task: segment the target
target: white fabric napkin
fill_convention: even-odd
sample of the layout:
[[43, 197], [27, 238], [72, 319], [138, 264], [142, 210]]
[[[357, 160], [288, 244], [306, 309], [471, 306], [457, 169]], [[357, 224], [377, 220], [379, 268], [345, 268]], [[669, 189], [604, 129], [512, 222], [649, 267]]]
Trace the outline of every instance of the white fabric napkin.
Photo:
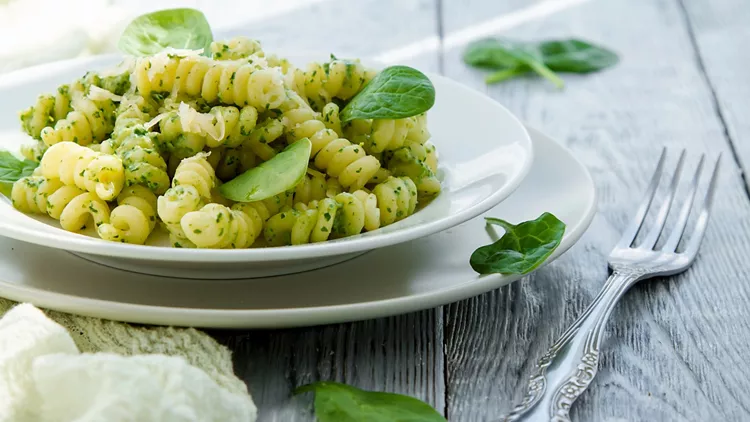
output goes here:
[[0, 422], [102, 422], [137, 421], [142, 422], [255, 421], [257, 411], [244, 383], [234, 376], [229, 351], [205, 334], [193, 329], [178, 329], [166, 327], [142, 328], [115, 322], [54, 312], [48, 312], [52, 319], [30, 304], [15, 305], [11, 302], [0, 298], [0, 313], [7, 311], [0, 321]]

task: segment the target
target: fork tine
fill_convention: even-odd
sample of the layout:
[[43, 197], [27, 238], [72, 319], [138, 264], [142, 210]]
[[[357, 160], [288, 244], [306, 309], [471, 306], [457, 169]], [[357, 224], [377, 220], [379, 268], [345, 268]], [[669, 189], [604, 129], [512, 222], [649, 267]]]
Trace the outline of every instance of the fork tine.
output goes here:
[[705, 159], [705, 154], [702, 154], [699, 161], [689, 189], [688, 195], [682, 207], [674, 228], [667, 241], [664, 245], [661, 250], [665, 252], [675, 252], [687, 224], [697, 190]]
[[684, 252], [691, 262], [696, 257], [699, 247], [705, 233], [715, 193], [719, 170], [719, 164], [721, 157], [721, 153], [715, 162], [712, 174], [700, 213], [696, 222], [695, 228], [686, 247]]
[[683, 149], [679, 157], [676, 168], [672, 177], [667, 195], [664, 199], [658, 211], [656, 219], [653, 226], [646, 237], [641, 244], [640, 247], [652, 249], [657, 242], [662, 231], [672, 205], [683, 167], [686, 151]]
[[662, 173], [666, 155], [666, 148], [663, 148], [655, 171], [650, 182], [644, 197], [633, 219], [624, 231], [622, 236], [617, 245], [617, 247], [624, 248], [630, 247], [634, 240], [644, 220], [651, 203], [655, 195]]

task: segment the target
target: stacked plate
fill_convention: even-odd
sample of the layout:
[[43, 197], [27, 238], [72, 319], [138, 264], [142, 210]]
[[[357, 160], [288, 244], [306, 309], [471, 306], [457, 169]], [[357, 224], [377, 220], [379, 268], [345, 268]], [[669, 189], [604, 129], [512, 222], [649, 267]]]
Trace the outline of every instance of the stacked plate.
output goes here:
[[[485, 214], [516, 222], [535, 218], [544, 211], [552, 212], [568, 225], [564, 239], [548, 263], [573, 245], [588, 227], [595, 211], [594, 185], [586, 169], [564, 147], [523, 124], [498, 103], [442, 76], [429, 74], [437, 93], [436, 105], [428, 112], [429, 129], [440, 154], [441, 195], [413, 216], [379, 230], [352, 237], [312, 245], [236, 250], [169, 249], [165, 234], [152, 236], [147, 246], [110, 243], [88, 235], [62, 231], [54, 220], [19, 213], [6, 200], [0, 206], [0, 296], [52, 309], [130, 322], [207, 327], [283, 327], [323, 324], [384, 316], [427, 308], [466, 298], [511, 283], [519, 276], [490, 275], [478, 276], [468, 264], [473, 249], [491, 242], [481, 215]], [[18, 133], [17, 112], [39, 95], [94, 69], [115, 63], [116, 57], [99, 57], [51, 64], [0, 76], [0, 133]], [[17, 149], [14, 136], [4, 136], [2, 148]]]

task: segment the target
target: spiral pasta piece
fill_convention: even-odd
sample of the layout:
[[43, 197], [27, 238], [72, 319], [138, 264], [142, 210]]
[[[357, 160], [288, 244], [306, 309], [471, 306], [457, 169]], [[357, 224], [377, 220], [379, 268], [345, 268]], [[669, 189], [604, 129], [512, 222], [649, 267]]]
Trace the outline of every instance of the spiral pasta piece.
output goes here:
[[330, 176], [338, 179], [342, 186], [352, 191], [360, 189], [377, 173], [380, 167], [380, 162], [377, 158], [367, 155], [362, 147], [354, 144], [343, 138], [339, 138], [333, 130], [326, 128], [323, 122], [316, 120], [309, 120], [297, 126], [291, 134], [292, 139], [296, 140], [308, 137], [312, 143], [311, 157], [314, 157], [313, 161], [316, 168], [325, 171]]
[[282, 136], [284, 131], [283, 123], [278, 119], [267, 119], [266, 121], [255, 127], [243, 144], [262, 160], [266, 161], [272, 158], [277, 154], [277, 150], [273, 148], [271, 144]]
[[102, 153], [113, 154], [122, 160], [125, 172], [126, 186], [141, 185], [145, 186], [157, 194], [163, 194], [170, 186], [170, 181], [167, 171], [167, 164], [154, 141], [156, 134], [148, 131], [145, 127], [145, 120], [148, 116], [132, 104], [120, 112], [115, 123], [115, 131], [111, 139], [102, 143], [100, 149]]
[[332, 237], [343, 237], [355, 235], [364, 231], [371, 231], [400, 220], [415, 212], [417, 201], [416, 185], [408, 177], [396, 178], [392, 177], [375, 187], [372, 193], [360, 189], [352, 193], [342, 192], [333, 197], [320, 200], [314, 200], [307, 204], [297, 203], [292, 210], [283, 211], [267, 219], [264, 229], [264, 238], [270, 246], [295, 245], [324, 241]]
[[49, 179], [42, 176], [26, 176], [14, 182], [11, 192], [11, 200], [13, 207], [25, 213], [43, 214], [47, 214], [47, 197], [65, 185], [58, 179]]
[[269, 217], [282, 211], [292, 209], [292, 193], [286, 192], [262, 201], [250, 203], [237, 203], [230, 206], [216, 203], [205, 204], [202, 208], [185, 214], [181, 220], [180, 229], [182, 237], [178, 234], [170, 236], [172, 243], [181, 247], [216, 248], [246, 248], [252, 245], [260, 234], [265, 223]]
[[377, 185], [373, 189], [373, 193], [377, 199], [378, 207], [380, 211], [380, 221], [382, 226], [384, 226], [400, 220], [414, 213], [417, 203], [417, 189], [415, 184], [409, 177], [390, 177], [385, 181]]
[[435, 174], [437, 167], [437, 161], [436, 152], [434, 146], [429, 142], [424, 145], [416, 143], [409, 143], [404, 147], [392, 152], [387, 159], [388, 170], [395, 176], [405, 176], [413, 180], [416, 185], [419, 196], [424, 197], [429, 197], [437, 195], [441, 189], [440, 182]]
[[172, 182], [172, 187], [157, 199], [157, 213], [172, 235], [178, 238], [187, 238], [181, 229], [180, 222], [183, 216], [189, 212], [197, 210], [211, 201], [214, 188], [217, 182], [213, 167], [207, 162], [205, 154], [198, 155], [182, 160], [176, 170]]
[[337, 202], [329, 197], [320, 201], [314, 201], [307, 205], [273, 215], [267, 221], [263, 232], [266, 242], [271, 246], [296, 245], [326, 241], [332, 233], [334, 221], [338, 207]]
[[239, 109], [233, 106], [218, 106], [212, 108], [210, 112], [214, 117], [217, 125], [224, 126], [218, 139], [207, 138], [207, 147], [214, 148], [221, 146], [226, 146], [231, 148], [239, 146], [251, 133], [256, 126], [258, 115], [257, 110], [251, 106], [246, 106]]
[[50, 146], [63, 141], [69, 141], [82, 145], [86, 145], [96, 142], [101, 142], [112, 132], [114, 124], [116, 107], [111, 99], [92, 100], [81, 92], [73, 92], [71, 103], [72, 110], [62, 119], [57, 121], [53, 127], [46, 127], [42, 129], [40, 135], [45, 144]]
[[247, 248], [252, 244], [261, 232], [263, 222], [260, 216], [254, 208], [244, 208], [245, 212], [240, 208], [229, 208], [223, 205], [212, 203], [204, 206], [199, 210], [187, 213], [182, 219], [181, 226], [187, 238], [199, 248]]
[[192, 131], [183, 126], [182, 119], [178, 111], [170, 111], [159, 123], [160, 131], [159, 129], [158, 142], [163, 148], [171, 153], [171, 158], [179, 160], [193, 156], [204, 150], [206, 143], [206, 135], [200, 130]]
[[69, 85], [63, 85], [57, 88], [56, 94], [43, 94], [38, 97], [35, 104], [19, 113], [23, 130], [35, 139], [41, 139], [41, 133], [43, 129], [66, 117], [70, 111], [71, 94]]
[[98, 234], [103, 239], [111, 241], [135, 244], [144, 244], [155, 226], [156, 218], [157, 199], [153, 192], [141, 184], [125, 188], [117, 198], [118, 205], [110, 212], [110, 222], [98, 225]]
[[61, 179], [63, 183], [94, 193], [97, 197], [106, 201], [114, 199], [122, 189], [126, 178], [122, 161], [116, 156], [96, 152], [90, 149], [71, 142], [61, 142], [50, 147], [45, 153], [40, 163], [41, 172], [44, 177]]
[[324, 174], [309, 168], [301, 181], [294, 189], [293, 198], [294, 203], [308, 203], [315, 200], [321, 200], [327, 197], [334, 197], [344, 190], [337, 179], [328, 177]]
[[47, 145], [40, 141], [36, 141], [29, 144], [23, 144], [20, 148], [21, 155], [25, 158], [32, 161], [40, 162], [44, 154], [48, 148]]
[[322, 114], [322, 119], [324, 123], [327, 128], [332, 130], [341, 136], [344, 136], [344, 134], [339, 114], [340, 110], [338, 105], [334, 103], [329, 103], [323, 107]]
[[72, 186], [66, 185], [58, 179], [53, 179], [42, 176], [28, 176], [20, 179], [13, 184], [11, 196], [13, 206], [23, 212], [45, 214], [60, 221], [61, 227], [66, 230], [74, 232], [79, 231], [84, 228], [89, 221], [93, 220], [96, 227], [109, 222], [109, 206], [95, 195]]
[[162, 53], [154, 56], [138, 58], [132, 78], [140, 95], [149, 95], [152, 91], [177, 93], [201, 98], [210, 103], [220, 102], [240, 106], [250, 105], [258, 109], [267, 110], [277, 108], [285, 99], [284, 77], [280, 69], [264, 67], [265, 63], [252, 64], [245, 61], [217, 61], [196, 55], [181, 56], [173, 53]]
[[255, 166], [257, 162], [257, 157], [247, 144], [245, 143], [239, 147], [233, 148], [217, 148], [212, 150], [211, 154], [208, 158], [209, 163], [214, 167], [218, 179], [225, 181], [230, 180]]
[[247, 38], [248, 37], [239, 36], [226, 41], [221, 42], [217, 41], [212, 42], [210, 46], [210, 51], [212, 54], [212, 58], [216, 60], [237, 60], [246, 58], [252, 55], [256, 55], [263, 56], [264, 54], [259, 41]]
[[376, 72], [367, 69], [357, 60], [342, 60], [334, 58], [326, 64], [310, 63], [305, 70], [295, 69], [287, 74], [287, 82], [296, 92], [304, 97], [316, 110], [320, 110], [334, 99], [348, 100], [358, 93], [374, 76]]
[[407, 118], [394, 120], [390, 119], [374, 120], [366, 120], [356, 119], [348, 123], [344, 131], [345, 135], [355, 143], [361, 143], [364, 147], [368, 154], [375, 154], [387, 151], [392, 151], [401, 148], [408, 143], [414, 143], [423, 144], [429, 139], [430, 135], [427, 129], [425, 115], [420, 115]]
[[206, 148], [217, 148], [223, 146], [233, 148], [241, 145], [247, 138], [251, 138], [258, 118], [258, 113], [254, 107], [246, 106], [239, 109], [233, 106], [220, 106], [212, 107], [208, 113], [201, 113], [185, 103], [181, 103], [178, 110], [169, 111], [158, 117], [160, 128], [159, 142], [165, 150], [169, 151], [178, 158], [184, 158], [192, 156]]

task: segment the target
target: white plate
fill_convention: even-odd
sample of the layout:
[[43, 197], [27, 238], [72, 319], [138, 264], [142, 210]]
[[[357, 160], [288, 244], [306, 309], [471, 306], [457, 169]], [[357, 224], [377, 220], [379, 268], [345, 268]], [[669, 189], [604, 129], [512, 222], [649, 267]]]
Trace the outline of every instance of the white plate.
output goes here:
[[[0, 296], [33, 303], [38, 306], [85, 315], [141, 323], [230, 328], [274, 328], [334, 323], [385, 316], [428, 308], [470, 297], [505, 285], [521, 277], [495, 275], [477, 276], [468, 265], [469, 255], [477, 247], [491, 242], [482, 219], [476, 218], [462, 225], [431, 236], [388, 248], [379, 249], [347, 262], [332, 267], [299, 274], [248, 280], [190, 280], [140, 275], [91, 263], [66, 252], [0, 237]], [[548, 262], [557, 257], [573, 245], [588, 227], [595, 212], [595, 191], [590, 175], [568, 150], [536, 131], [530, 130], [537, 154], [530, 173], [516, 193], [486, 214], [517, 222], [534, 218], [545, 211], [552, 212], [568, 225], [561, 244]]]
[[[317, 244], [287, 247], [237, 250], [202, 250], [120, 244], [61, 230], [55, 221], [47, 217], [31, 217], [16, 211], [8, 202], [0, 203], [0, 234], [20, 240], [83, 254], [90, 260], [114, 267], [143, 273], [178, 277], [227, 279], [266, 276], [299, 272], [326, 266], [346, 260], [372, 249], [394, 245], [436, 233], [462, 223], [490, 209], [513, 192], [527, 173], [533, 160], [532, 144], [524, 127], [510, 112], [493, 100], [442, 76], [429, 74], [436, 90], [436, 103], [428, 114], [428, 126], [440, 157], [439, 177], [444, 189], [437, 198], [412, 216], [379, 230], [348, 238]], [[85, 71], [100, 69], [117, 62], [117, 57], [111, 56], [51, 64], [0, 76], [0, 133], [19, 133], [18, 111], [29, 104], [41, 93], [54, 90], [57, 85], [79, 78]], [[169, 245], [167, 235], [151, 238], [151, 245]], [[291, 56], [295, 62], [307, 62], [304, 58]]]

